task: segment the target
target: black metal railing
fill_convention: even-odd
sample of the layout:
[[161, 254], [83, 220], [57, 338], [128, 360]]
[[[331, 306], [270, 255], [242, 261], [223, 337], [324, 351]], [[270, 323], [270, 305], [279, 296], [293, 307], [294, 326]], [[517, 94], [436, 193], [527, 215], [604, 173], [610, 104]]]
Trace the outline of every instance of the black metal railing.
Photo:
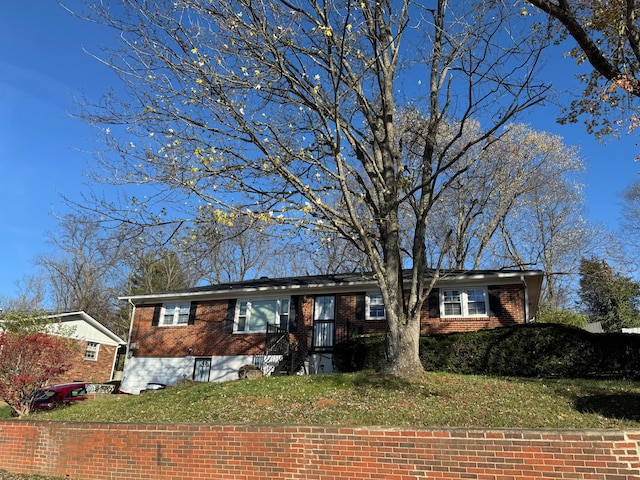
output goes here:
[[285, 355], [289, 353], [290, 349], [290, 343], [289, 333], [287, 329], [274, 324], [268, 324], [267, 328], [265, 344], [265, 354], [280, 355]]
[[276, 357], [280, 357], [277, 364], [271, 368], [269, 372], [265, 372], [266, 375], [294, 374], [301, 370], [307, 355], [307, 350], [305, 346], [300, 344], [297, 339], [292, 339], [287, 329], [279, 326], [280, 325], [267, 325], [267, 329], [263, 359], [263, 369], [272, 364], [269, 360]]

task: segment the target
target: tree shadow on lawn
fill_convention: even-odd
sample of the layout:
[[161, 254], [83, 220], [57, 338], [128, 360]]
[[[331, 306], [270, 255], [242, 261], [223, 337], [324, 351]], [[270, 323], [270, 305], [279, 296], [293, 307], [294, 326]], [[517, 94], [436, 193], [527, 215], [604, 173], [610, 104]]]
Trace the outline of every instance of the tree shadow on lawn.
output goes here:
[[346, 383], [352, 388], [366, 396], [373, 391], [385, 391], [400, 395], [426, 397], [431, 397], [443, 395], [438, 390], [434, 381], [429, 380], [429, 373], [425, 371], [424, 376], [419, 376], [410, 380], [389, 375], [371, 370], [364, 370], [345, 376], [338, 374], [332, 374], [336, 385], [345, 386]]
[[595, 394], [579, 397], [575, 399], [574, 404], [575, 409], [581, 413], [593, 413], [601, 415], [608, 418], [627, 420], [640, 421], [640, 394], [629, 393], [607, 394]]

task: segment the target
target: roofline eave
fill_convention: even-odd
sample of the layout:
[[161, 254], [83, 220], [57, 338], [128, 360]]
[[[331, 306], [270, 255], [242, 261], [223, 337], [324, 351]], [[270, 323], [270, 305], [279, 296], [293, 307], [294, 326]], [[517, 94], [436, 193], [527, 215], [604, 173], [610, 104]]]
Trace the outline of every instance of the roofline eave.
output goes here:
[[[352, 292], [356, 289], [369, 289], [378, 287], [377, 281], [373, 278], [364, 280], [339, 282], [320, 282], [309, 284], [296, 284], [270, 285], [243, 287], [239, 284], [230, 284], [224, 288], [199, 289], [171, 292], [123, 296], [117, 298], [122, 301], [127, 301], [137, 304], [143, 304], [158, 301], [177, 300], [187, 298], [194, 300], [225, 298], [256, 294], [278, 294], [289, 293], [301, 295], [320, 292], [329, 293]], [[519, 282], [524, 277], [543, 277], [543, 272], [539, 270], [524, 270], [503, 272], [497, 271], [487, 272], [445, 274], [440, 277], [437, 283], [444, 284], [451, 282], [476, 282], [486, 280], [494, 280]]]

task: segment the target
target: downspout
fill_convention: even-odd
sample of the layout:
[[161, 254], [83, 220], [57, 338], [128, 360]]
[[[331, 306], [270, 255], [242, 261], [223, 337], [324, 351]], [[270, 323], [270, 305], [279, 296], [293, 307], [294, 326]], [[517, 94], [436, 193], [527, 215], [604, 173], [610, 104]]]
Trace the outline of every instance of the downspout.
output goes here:
[[132, 307], [132, 311], [130, 321], [130, 325], [129, 330], [126, 347], [125, 360], [123, 368], [123, 372], [122, 377], [121, 384], [124, 383], [125, 377], [126, 368], [127, 360], [130, 355], [130, 347], [133, 327], [135, 315], [135, 305], [129, 297], [128, 302]]
[[127, 349], [126, 353], [128, 359], [129, 356], [130, 350], [130, 345], [135, 315], [135, 310], [136, 306], [135, 305], [131, 300], [129, 297], [128, 302], [132, 307], [132, 311], [131, 315], [129, 331], [127, 341]]
[[520, 278], [524, 288], [524, 304], [525, 320], [525, 324], [530, 323], [529, 298], [529, 290], [526, 282], [524, 278], [524, 275], [521, 275]]

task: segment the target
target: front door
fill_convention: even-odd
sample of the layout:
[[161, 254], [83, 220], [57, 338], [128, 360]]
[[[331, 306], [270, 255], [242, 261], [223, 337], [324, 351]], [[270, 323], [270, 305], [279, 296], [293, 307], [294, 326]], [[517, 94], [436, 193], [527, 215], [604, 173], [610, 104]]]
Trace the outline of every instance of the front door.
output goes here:
[[208, 382], [210, 377], [211, 363], [211, 358], [195, 358], [193, 380], [200, 382]]

